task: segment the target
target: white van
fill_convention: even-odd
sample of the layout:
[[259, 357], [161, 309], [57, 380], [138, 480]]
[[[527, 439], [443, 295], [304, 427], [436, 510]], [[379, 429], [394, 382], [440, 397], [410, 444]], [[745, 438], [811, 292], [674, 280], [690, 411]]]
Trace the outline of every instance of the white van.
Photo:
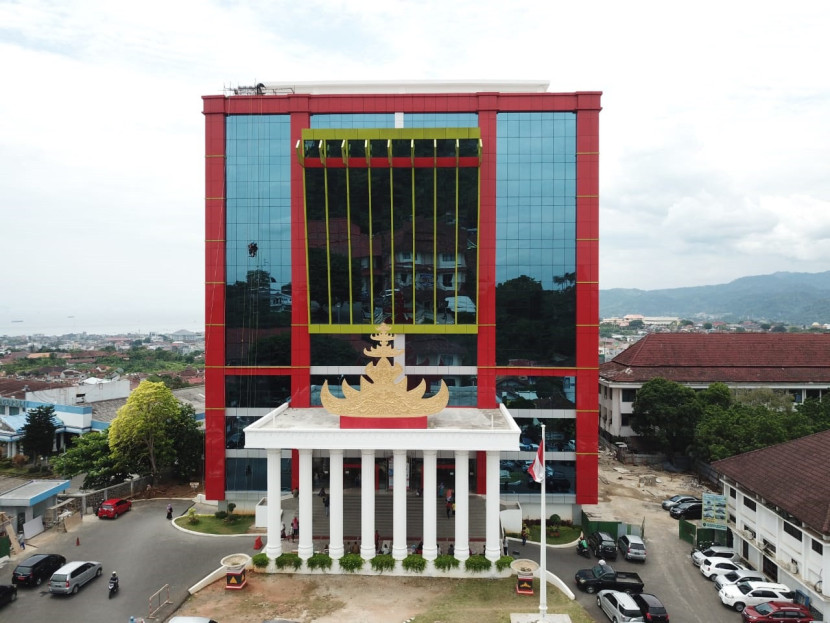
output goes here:
[[741, 613], [746, 606], [754, 606], [764, 602], [775, 601], [793, 602], [795, 596], [794, 592], [784, 584], [776, 583], [749, 581], [742, 581], [735, 584], [723, 586], [718, 593], [724, 605], [731, 607]]

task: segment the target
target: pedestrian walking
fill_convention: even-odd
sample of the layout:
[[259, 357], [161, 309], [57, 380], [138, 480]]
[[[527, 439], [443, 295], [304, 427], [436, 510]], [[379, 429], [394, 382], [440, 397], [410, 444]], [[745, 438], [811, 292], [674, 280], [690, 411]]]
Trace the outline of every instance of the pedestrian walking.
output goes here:
[[522, 544], [524, 547], [526, 544], [528, 536], [528, 532], [526, 527], [523, 527], [521, 532]]
[[291, 542], [295, 542], [295, 537], [294, 532], [293, 523], [292, 523], [288, 525], [287, 534], [288, 538], [290, 538]]
[[449, 500], [447, 500], [446, 505], [446, 514], [447, 518], [450, 518], [452, 510], [452, 502]]
[[508, 539], [507, 535], [505, 533], [503, 540], [503, 548], [504, 556], [508, 556], [508, 550], [509, 546]]
[[325, 512], [325, 516], [329, 516], [329, 496], [325, 496], [323, 499], [324, 508]]
[[168, 520], [172, 520], [173, 509], [172, 504], [169, 503], [166, 508], [166, 513], [167, 511], [166, 517]]

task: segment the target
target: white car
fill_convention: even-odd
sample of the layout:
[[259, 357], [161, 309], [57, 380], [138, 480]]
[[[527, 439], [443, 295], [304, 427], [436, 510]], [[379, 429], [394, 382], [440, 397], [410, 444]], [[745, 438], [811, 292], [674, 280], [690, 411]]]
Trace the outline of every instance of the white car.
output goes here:
[[707, 558], [701, 563], [700, 570], [703, 575], [713, 581], [720, 575], [739, 570], [746, 570], [746, 567], [741, 563], [722, 558]]
[[608, 617], [612, 621], [618, 623], [640, 623], [645, 621], [638, 605], [630, 595], [624, 592], [611, 590], [602, 590], [597, 593], [597, 604]]
[[726, 585], [734, 584], [740, 581], [755, 581], [762, 582], [767, 581], [763, 573], [755, 570], [748, 569], [744, 570], [737, 570], [724, 574], [714, 576], [713, 581], [714, 580], [715, 589], [718, 591]]
[[729, 559], [736, 562], [740, 559], [739, 555], [729, 547], [717, 545], [713, 545], [703, 550], [694, 549], [691, 554], [692, 563], [696, 566], [700, 566], [704, 559], [720, 558]]
[[794, 592], [785, 585], [777, 583], [742, 581], [735, 584], [727, 585], [722, 588], [718, 594], [723, 604], [732, 608], [741, 613], [746, 606], [752, 606], [771, 601], [779, 601], [792, 602], [795, 596]]

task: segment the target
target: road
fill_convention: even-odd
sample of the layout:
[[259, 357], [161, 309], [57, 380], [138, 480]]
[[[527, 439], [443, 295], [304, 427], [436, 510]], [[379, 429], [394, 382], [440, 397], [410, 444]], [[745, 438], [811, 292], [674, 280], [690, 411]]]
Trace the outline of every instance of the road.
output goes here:
[[[689, 545], [677, 538], [676, 532], [672, 532], [670, 528], [676, 528], [676, 522], [666, 524], [659, 522], [647, 532], [647, 544], [648, 558], [646, 563], [628, 562], [621, 558], [607, 562], [616, 569], [637, 572], [644, 581], [645, 591], [656, 595], [666, 606], [672, 623], [741, 623], [741, 614], [723, 607], [711, 581], [705, 578], [691, 562]], [[576, 570], [596, 564], [597, 558], [588, 559], [578, 555], [573, 547], [561, 548], [548, 548], [546, 563], [548, 571], [560, 577], [574, 593], [577, 600], [597, 622], [607, 622], [608, 618], [596, 603], [596, 596], [585, 593], [576, 588], [574, 574]], [[523, 547], [520, 542], [511, 542], [510, 553], [519, 552], [519, 557], [539, 560], [538, 546], [530, 543]]]
[[[164, 621], [187, 597], [187, 589], [220, 566], [220, 559], [229, 554], [239, 552], [253, 553], [253, 537], [211, 537], [191, 535], [174, 528], [165, 517], [165, 506], [171, 502], [177, 515], [183, 513], [191, 503], [183, 500], [152, 499], [135, 501], [132, 510], [116, 520], [101, 520], [87, 515], [80, 527], [70, 533], [62, 533], [34, 538], [40, 547], [27, 547], [26, 554], [43, 553], [63, 554], [69, 560], [93, 560], [103, 562], [104, 575], [83, 587], [78, 594], [70, 596], [51, 596], [46, 583], [36, 588], [20, 587], [17, 600], [0, 610], [3, 620], [73, 623], [101, 623], [128, 622], [130, 616], [147, 618], [150, 595], [169, 583], [169, 599], [174, 603], [166, 605], [160, 610], [156, 621]], [[108, 598], [107, 577], [116, 569], [120, 579], [120, 591], [112, 599]], [[15, 562], [0, 569], [0, 581], [9, 583]], [[161, 599], [162, 604], [168, 596], [166, 591]]]

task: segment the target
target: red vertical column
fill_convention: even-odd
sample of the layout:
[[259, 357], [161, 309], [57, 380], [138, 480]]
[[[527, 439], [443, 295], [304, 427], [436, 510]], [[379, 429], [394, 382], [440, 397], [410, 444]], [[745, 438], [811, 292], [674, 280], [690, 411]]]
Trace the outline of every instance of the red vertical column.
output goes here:
[[577, 298], [576, 302], [577, 344], [576, 419], [576, 481], [576, 504], [594, 504], [598, 497], [598, 376], [599, 298], [599, 94], [580, 95], [580, 106], [585, 106], [577, 112], [576, 242]]
[[496, 184], [497, 100], [495, 95], [482, 95], [479, 99], [479, 126], [481, 131], [482, 149], [482, 157], [480, 173], [480, 204], [478, 242], [479, 255], [478, 278], [478, 316], [477, 393], [478, 407], [486, 409], [497, 408], [496, 395], [496, 313], [495, 309], [496, 285]]
[[302, 130], [308, 128], [310, 123], [310, 116], [308, 112], [294, 112], [291, 116], [291, 259], [292, 291], [292, 313], [291, 354], [292, 374], [291, 393], [292, 407], [305, 408], [310, 406], [310, 339], [308, 329], [308, 282], [306, 260], [306, 236], [304, 186], [303, 170], [299, 163], [294, 147], [302, 140]]
[[222, 96], [209, 96], [203, 98], [205, 121], [205, 341], [205, 494], [207, 499], [220, 500], [225, 498], [225, 416], [224, 373], [225, 355], [226, 205], [226, 184], [225, 171], [226, 157], [225, 107], [226, 99]]

